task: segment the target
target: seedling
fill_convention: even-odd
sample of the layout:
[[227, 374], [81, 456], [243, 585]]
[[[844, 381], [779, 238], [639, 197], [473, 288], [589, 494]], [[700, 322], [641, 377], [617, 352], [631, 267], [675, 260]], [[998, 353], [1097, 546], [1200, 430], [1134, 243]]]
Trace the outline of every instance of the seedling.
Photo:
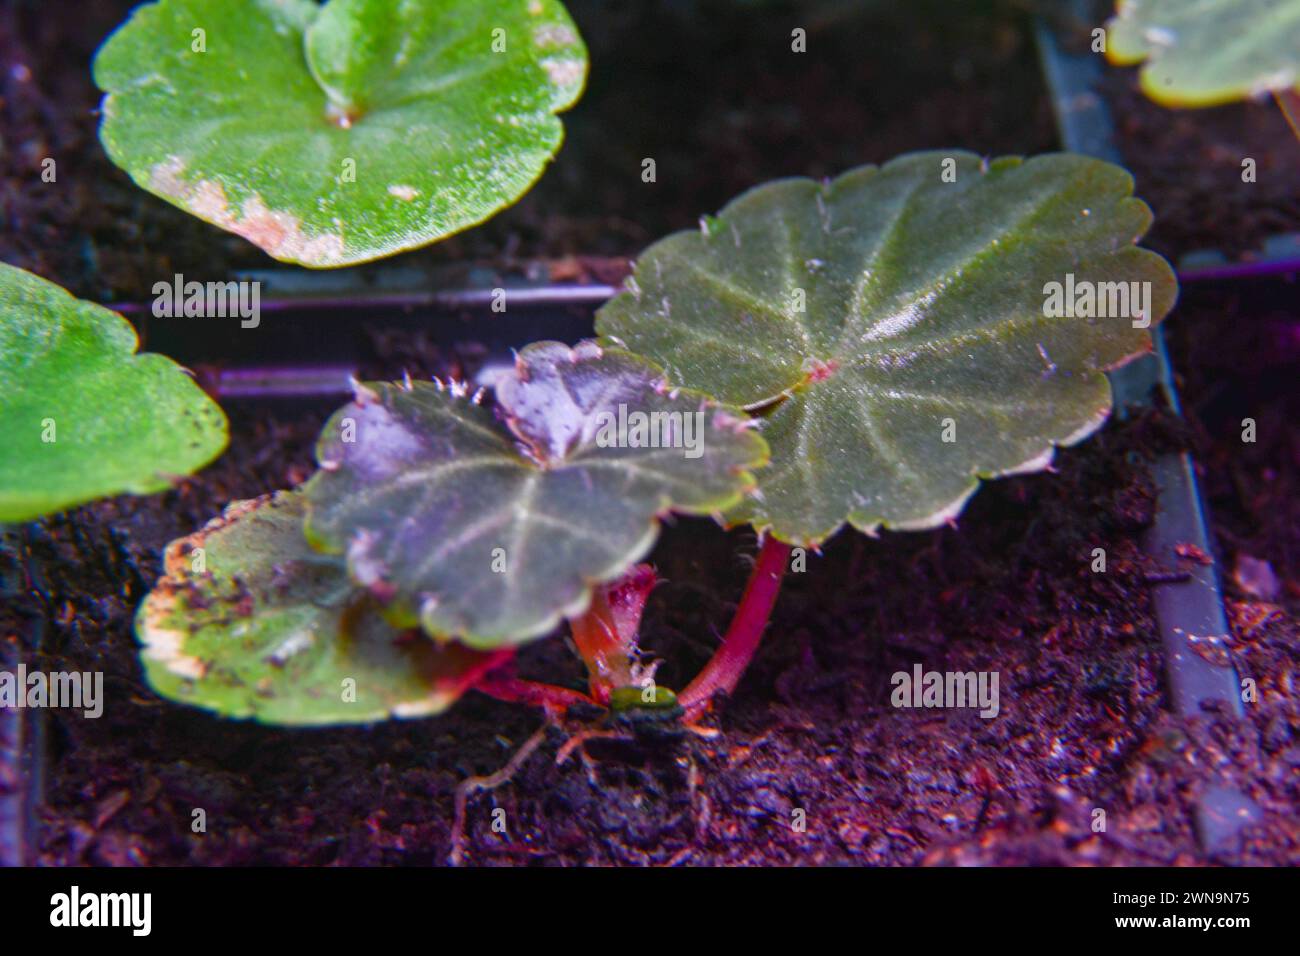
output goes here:
[[[644, 252], [626, 289], [597, 316], [601, 343], [532, 345], [496, 388], [493, 408], [427, 383], [369, 384], [325, 426], [318, 448], [320, 471], [298, 492], [234, 510], [196, 541], [213, 538], [201, 571], [182, 562], [197, 539], [172, 547], [165, 583], [144, 603], [138, 623], [150, 680], [161, 693], [227, 713], [288, 722], [330, 722], [432, 712], [467, 687], [563, 713], [579, 702], [620, 713], [700, 716], [717, 694], [733, 692], [765, 628], [793, 547], [815, 548], [847, 522], [860, 530], [930, 528], [955, 520], [981, 479], [1048, 468], [1055, 448], [1080, 441], [1104, 423], [1113, 402], [1106, 372], [1151, 349], [1150, 328], [1172, 308], [1177, 283], [1166, 261], [1134, 245], [1152, 221], [1123, 169], [1069, 154], [988, 162], [968, 153], [919, 153], [823, 182], [787, 179], [752, 190], [694, 231], [670, 236]], [[639, 622], [655, 576], [640, 560], [666, 512], [716, 513], [725, 524], [753, 524], [764, 541], [750, 582], [717, 655], [678, 695], [658, 686], [639, 646]], [[505, 664], [515, 647], [551, 634], [564, 617], [589, 672], [588, 692], [519, 680]], [[676, 423], [665, 434], [685, 438], [685, 416], [701, 415], [700, 444], [630, 442], [638, 414]], [[366, 698], [365, 706], [339, 706], [339, 682]], [[361, 674], [357, 657], [384, 665]]]
[[1119, 66], [1142, 63], [1141, 88], [1154, 101], [1170, 107], [1207, 107], [1272, 93], [1296, 131], [1300, 61], [1300, 0], [1224, 0], [1215, 4], [1197, 0], [1119, 0], [1116, 16], [1107, 23], [1107, 57]]
[[95, 304], [76, 299], [60, 287], [20, 269], [0, 263], [0, 431], [5, 449], [0, 456], [0, 522], [23, 522], [105, 496], [126, 492], [142, 494], [168, 489], [177, 477], [193, 472], [215, 458], [227, 445], [227, 424], [223, 413], [179, 366], [159, 354], [135, 354], [139, 343], [134, 330], [124, 318]]
[[578, 99], [585, 83], [588, 57], [575, 27], [558, 0], [331, 0], [322, 6], [313, 0], [162, 0], [139, 7], [102, 47], [94, 63], [95, 82], [105, 92], [100, 137], [111, 159], [145, 189], [205, 220], [245, 238], [278, 259], [311, 267], [331, 267], [363, 262], [430, 243], [484, 221], [522, 196], [539, 177], [563, 140], [559, 114]]
[[[426, 713], [444, 706], [488, 664], [500, 664], [519, 644], [548, 635], [566, 617], [603, 613], [604, 596], [592, 607], [593, 589], [623, 576], [654, 544], [660, 517], [670, 512], [710, 514], [734, 505], [755, 483], [750, 469], [766, 461], [766, 445], [744, 413], [667, 384], [659, 370], [641, 357], [593, 344], [538, 343], [521, 351], [515, 370], [497, 385], [495, 408], [485, 407], [460, 387], [421, 382], [369, 383], [325, 425], [316, 453], [322, 469], [298, 492], [232, 507], [219, 523], [170, 549], [167, 580], [145, 601], [137, 623], [150, 680], [160, 692], [228, 714], [289, 723], [372, 721], [378, 716]], [[394, 694], [425, 683], [427, 695]], [[202, 547], [198, 565], [184, 557]]]
[[1132, 178], [1117, 166], [1071, 154], [985, 161], [969, 153], [908, 154], [880, 167], [861, 167], [828, 182], [789, 178], [743, 194], [697, 231], [673, 234], [642, 253], [626, 290], [600, 310], [599, 333], [664, 365], [671, 380], [695, 386], [762, 417], [773, 460], [760, 474], [760, 490], [725, 515], [730, 523], [752, 523], [766, 539], [753, 580], [718, 656], [681, 698], [689, 709], [717, 690], [732, 691], [756, 646], [791, 546], [815, 548], [847, 523], [872, 536], [881, 529], [920, 530], [954, 522], [982, 479], [1038, 471], [1050, 466], [1055, 447], [1076, 444], [1101, 426], [1112, 408], [1107, 372], [1151, 350], [1150, 327], [1169, 313], [1177, 283], [1165, 259], [1133, 245], [1150, 226], [1151, 211], [1132, 194]]

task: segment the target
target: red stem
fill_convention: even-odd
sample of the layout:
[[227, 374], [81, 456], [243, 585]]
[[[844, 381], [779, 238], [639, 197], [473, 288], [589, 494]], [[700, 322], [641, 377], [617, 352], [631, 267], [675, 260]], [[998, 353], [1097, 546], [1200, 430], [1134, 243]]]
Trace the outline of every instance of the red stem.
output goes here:
[[764, 542], [738, 608], [720, 647], [694, 680], [677, 697], [690, 718], [701, 711], [718, 692], [733, 693], [758, 648], [777, 596], [789, 561], [791, 546], [769, 535]]
[[1293, 89], [1275, 91], [1274, 96], [1277, 103], [1293, 134], [1300, 140], [1300, 93]]
[[646, 602], [656, 583], [655, 571], [649, 565], [638, 564], [618, 579], [596, 588], [587, 611], [570, 620], [570, 632], [579, 654], [588, 669], [590, 695], [603, 706], [607, 706], [613, 689], [633, 684], [637, 672], [639, 628]]
[[473, 686], [475, 690], [502, 701], [540, 707], [552, 714], [563, 715], [568, 708], [580, 703], [599, 707], [592, 698], [583, 693], [555, 685], [519, 679], [512, 676], [489, 674]]

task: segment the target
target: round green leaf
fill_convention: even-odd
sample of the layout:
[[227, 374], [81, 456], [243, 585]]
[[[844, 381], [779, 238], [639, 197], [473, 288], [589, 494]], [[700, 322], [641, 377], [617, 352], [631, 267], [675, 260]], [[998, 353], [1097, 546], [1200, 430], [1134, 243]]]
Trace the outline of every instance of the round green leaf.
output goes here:
[[1146, 61], [1141, 72], [1142, 90], [1153, 100], [1167, 106], [1213, 106], [1269, 92], [1295, 88], [1300, 80], [1300, 0], [1119, 0], [1116, 16], [1107, 23], [1107, 56], [1115, 64], [1130, 65]]
[[[305, 487], [309, 502], [308, 538], [324, 550], [346, 554], [352, 577], [389, 601], [389, 619], [485, 648], [519, 643], [550, 632], [562, 618], [585, 611], [594, 585], [615, 579], [647, 552], [657, 535], [659, 517], [668, 512], [709, 513], [734, 505], [754, 483], [748, 469], [765, 461], [766, 447], [742, 412], [717, 405], [700, 394], [668, 389], [659, 370], [637, 356], [584, 343], [574, 348], [548, 341], [522, 350], [515, 369], [495, 386], [500, 416], [453, 391], [427, 383], [367, 385], [327, 423], [318, 446], [319, 472]], [[654, 414], [661, 425], [654, 432], [636, 430]]]
[[96, 82], [105, 93], [100, 137], [110, 157], [144, 188], [193, 214], [253, 242], [277, 259], [318, 268], [368, 261], [433, 242], [485, 220], [527, 192], [561, 144], [564, 129], [555, 114], [573, 105], [583, 89], [587, 65], [585, 46], [558, 0], [333, 0], [321, 7], [311, 0], [162, 0], [139, 7], [99, 51], [94, 66]]
[[126, 492], [142, 494], [166, 490], [177, 477], [191, 473], [214, 459], [227, 446], [227, 424], [222, 412], [178, 365], [160, 354], [135, 354], [139, 343], [133, 327], [122, 317], [97, 305], [77, 299], [58, 286], [25, 271], [0, 263], [0, 434], [4, 439], [0, 460], [0, 522], [21, 522], [105, 496]]
[[728, 514], [794, 543], [818, 543], [848, 521], [861, 530], [932, 527], [955, 517], [982, 478], [1046, 467], [1055, 446], [1079, 441], [1105, 421], [1112, 400], [1104, 372], [1151, 348], [1149, 332], [1127, 317], [1048, 317], [1047, 284], [1134, 282], [1150, 293], [1148, 316], [1153, 323], [1169, 312], [1177, 290], [1172, 270], [1161, 257], [1132, 245], [1150, 224], [1150, 210], [1131, 196], [1132, 181], [1123, 169], [1071, 154], [984, 162], [972, 154], [935, 152], [905, 155], [881, 167], [859, 167], [831, 182], [785, 179], [745, 193], [698, 231], [679, 233], [654, 244], [640, 258], [628, 286], [597, 315], [600, 334], [663, 364], [671, 381], [706, 390], [722, 400], [764, 411], [773, 464], [760, 474], [760, 491]]
[[252, 717], [267, 723], [309, 725], [371, 722], [391, 717], [425, 716], [443, 711], [501, 658], [450, 643], [439, 645], [420, 634], [403, 634], [386, 623], [367, 594], [350, 583], [342, 561], [309, 548], [303, 533], [302, 495], [291, 492], [233, 504], [201, 531], [171, 543], [165, 554], [165, 575], [140, 607], [135, 625], [150, 686], [165, 697], [232, 717]]

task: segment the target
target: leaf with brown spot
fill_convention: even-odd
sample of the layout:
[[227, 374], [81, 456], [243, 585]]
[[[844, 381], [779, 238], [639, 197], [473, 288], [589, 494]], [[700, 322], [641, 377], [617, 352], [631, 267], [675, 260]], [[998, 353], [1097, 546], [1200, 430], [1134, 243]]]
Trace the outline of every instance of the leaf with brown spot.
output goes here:
[[387, 624], [368, 595], [349, 581], [342, 561], [310, 549], [303, 534], [304, 501], [300, 493], [287, 492], [234, 504], [199, 532], [171, 543], [165, 553], [165, 574], [138, 610], [136, 626], [146, 678], [162, 696], [232, 717], [250, 717], [266, 723], [301, 725], [364, 723], [395, 717], [427, 716], [444, 710], [507, 655], [478, 652], [454, 643], [437, 644], [419, 634], [404, 633]]
[[93, 74], [104, 96], [100, 137], [111, 159], [144, 188], [193, 214], [252, 242], [277, 259], [312, 267], [333, 267], [368, 261], [433, 242], [484, 221], [522, 196], [542, 174], [564, 137], [558, 114], [575, 103], [585, 84], [588, 55], [574, 25], [559, 0], [331, 0], [322, 7], [311, 0], [162, 0], [139, 6], [96, 55]]

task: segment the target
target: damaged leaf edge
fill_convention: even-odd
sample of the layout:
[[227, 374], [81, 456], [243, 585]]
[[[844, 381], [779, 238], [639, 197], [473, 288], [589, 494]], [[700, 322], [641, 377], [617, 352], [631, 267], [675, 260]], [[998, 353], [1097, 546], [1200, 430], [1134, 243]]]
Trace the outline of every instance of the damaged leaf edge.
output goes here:
[[[699, 389], [672, 386], [660, 365], [632, 351], [586, 339], [569, 349], [575, 356], [583, 346], [597, 349], [592, 358], [610, 354], [633, 361], [661, 380], [664, 387], [700, 401], [704, 410], [732, 415], [752, 437], [753, 453], [748, 461], [732, 470], [741, 486], [735, 493], [691, 506], [675, 504], [667, 491], [660, 494], [644, 535], [623, 556], [592, 577], [581, 576], [579, 596], [531, 627], [503, 633], [475, 632], [447, 633], [431, 624], [422, 610], [390, 603], [384, 610], [385, 619], [396, 628], [421, 626], [435, 640], [451, 639], [478, 650], [518, 646], [543, 638], [555, 630], [564, 620], [582, 615], [589, 609], [595, 589], [614, 580], [649, 553], [657, 540], [663, 520], [673, 514], [700, 517], [709, 516], [726, 529], [725, 512], [754, 492], [759, 484], [753, 471], [770, 463], [770, 446], [757, 430], [762, 420], [754, 419], [738, 406], [720, 402]], [[333, 542], [313, 529], [311, 502], [307, 500], [303, 529], [307, 543], [323, 554], [345, 555], [349, 542]], [[357, 383], [358, 394], [377, 395], [376, 388], [407, 389], [408, 383], [398, 381]], [[469, 400], [429, 382], [414, 382], [408, 385], [432, 390], [447, 401]], [[493, 422], [502, 438], [512, 442], [523, 441], [505, 422]], [[522, 363], [530, 349], [564, 344], [544, 339], [520, 349], [519, 359]], [[546, 471], [515, 450], [517, 467], [540, 472]], [[332, 414], [321, 431], [327, 432], [332, 422], [354, 403], [350, 403]], [[570, 467], [583, 467], [579, 460]], [[517, 374], [518, 364], [510, 374]], [[355, 579], [349, 566], [349, 576]]]
[[[178, 599], [191, 577], [186, 558], [209, 537], [230, 527], [267, 506], [282, 503], [299, 491], [278, 491], [260, 497], [233, 501], [199, 530], [170, 542], [164, 549], [162, 574], [141, 604], [135, 616], [135, 632], [139, 641], [141, 657], [159, 664], [169, 672], [193, 685], [206, 674], [209, 664], [196, 656], [183, 653], [188, 634], [162, 623], [172, 618], [185, 616]], [[503, 649], [501, 653], [485, 655], [482, 662], [468, 671], [452, 688], [433, 688], [424, 696], [378, 709], [359, 709], [356, 719], [344, 721], [332, 716], [314, 720], [310, 716], [293, 721], [276, 718], [275, 724], [299, 726], [332, 726], [376, 723], [390, 718], [411, 719], [433, 716], [445, 711], [470, 690], [489, 672], [501, 666], [514, 653]], [[179, 701], [229, 719], [261, 720], [257, 706], [245, 706], [233, 711], [223, 711], [201, 700]], [[169, 701], [177, 699], [153, 687], [155, 693]]]

